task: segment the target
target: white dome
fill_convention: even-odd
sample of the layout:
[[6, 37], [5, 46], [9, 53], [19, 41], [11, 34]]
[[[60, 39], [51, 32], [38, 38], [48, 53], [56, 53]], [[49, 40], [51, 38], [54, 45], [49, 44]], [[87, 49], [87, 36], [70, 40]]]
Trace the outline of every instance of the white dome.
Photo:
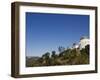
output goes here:
[[84, 47], [89, 44], [89, 39], [85, 37], [83, 39], [83, 36], [80, 40], [79, 45], [80, 51], [82, 48], [86, 48]]

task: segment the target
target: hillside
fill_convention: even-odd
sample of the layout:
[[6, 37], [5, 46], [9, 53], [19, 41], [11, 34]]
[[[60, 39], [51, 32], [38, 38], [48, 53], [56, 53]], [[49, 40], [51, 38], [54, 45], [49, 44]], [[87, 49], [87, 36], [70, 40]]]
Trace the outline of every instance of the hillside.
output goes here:
[[33, 56], [29, 58], [27, 56], [26, 59], [26, 67], [32, 67], [36, 66], [34, 67], [39, 66], [48, 66], [63, 65], [78, 65], [85, 64], [89, 64], [89, 45], [87, 45], [84, 49], [80, 50], [77, 48], [78, 49], [74, 48], [76, 49], [70, 49], [58, 48], [59, 50], [59, 54], [56, 54], [56, 51], [52, 51], [52, 53], [47, 52], [40, 57], [36, 57], [34, 56], [33, 58]]

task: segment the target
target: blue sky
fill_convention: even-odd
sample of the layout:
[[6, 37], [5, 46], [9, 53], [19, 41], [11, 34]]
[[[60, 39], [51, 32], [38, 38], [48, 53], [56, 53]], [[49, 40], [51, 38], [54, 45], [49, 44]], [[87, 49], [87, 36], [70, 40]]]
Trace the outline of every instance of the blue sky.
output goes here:
[[85, 36], [89, 37], [89, 15], [79, 15], [63, 14], [58, 14], [42, 13], [36, 13], [26, 12], [26, 55], [29, 56], [40, 56], [45, 53], [48, 52], [50, 52], [54, 50], [57, 52], [58, 51], [58, 47], [61, 46], [65, 47], [65, 48], [69, 47], [75, 42], [79, 42], [80, 37]]

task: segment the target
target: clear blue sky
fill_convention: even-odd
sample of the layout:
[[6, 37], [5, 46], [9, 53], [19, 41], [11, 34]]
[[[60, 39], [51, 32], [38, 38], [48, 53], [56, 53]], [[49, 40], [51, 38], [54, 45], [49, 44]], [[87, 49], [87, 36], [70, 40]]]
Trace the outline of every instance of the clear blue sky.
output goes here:
[[26, 12], [26, 55], [29, 56], [40, 56], [45, 53], [48, 52], [54, 51], [52, 50], [58, 51], [57, 47], [62, 46], [66, 48], [71, 46], [74, 42], [79, 42], [80, 37], [85, 36], [89, 37], [89, 15], [79, 15], [63, 14], [58, 14], [42, 13], [36, 13]]

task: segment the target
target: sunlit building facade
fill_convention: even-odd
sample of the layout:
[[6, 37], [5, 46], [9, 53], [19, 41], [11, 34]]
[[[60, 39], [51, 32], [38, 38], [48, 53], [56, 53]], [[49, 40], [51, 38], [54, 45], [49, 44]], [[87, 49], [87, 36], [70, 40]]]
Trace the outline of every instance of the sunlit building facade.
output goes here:
[[78, 43], [73, 43], [72, 48], [73, 49], [80, 49], [80, 50], [84, 48], [85, 48], [86, 45], [89, 45], [89, 38], [85, 37], [81, 37], [79, 43], [77, 44]]

